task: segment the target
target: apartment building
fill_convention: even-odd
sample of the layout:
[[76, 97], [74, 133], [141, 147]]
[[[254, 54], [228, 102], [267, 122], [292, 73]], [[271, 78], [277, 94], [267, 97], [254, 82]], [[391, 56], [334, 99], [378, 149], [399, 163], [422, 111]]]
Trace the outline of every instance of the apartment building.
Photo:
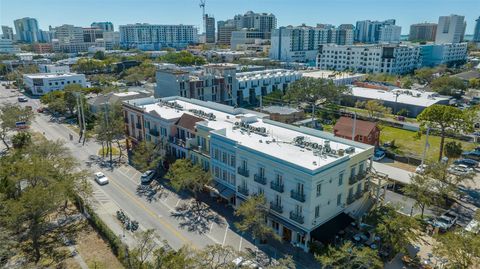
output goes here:
[[435, 39], [437, 28], [437, 24], [435, 23], [421, 23], [417, 24], [414, 24], [410, 26], [409, 40], [412, 41], [434, 41]]
[[420, 66], [420, 46], [392, 45], [354, 45], [350, 46], [328, 45], [321, 45], [319, 49], [317, 60], [317, 68], [322, 69], [342, 71], [347, 70], [363, 73], [374, 73], [403, 74], [408, 73]]
[[448, 16], [440, 16], [439, 19], [435, 39], [435, 43], [439, 44], [448, 43], [458, 43], [463, 42], [466, 28], [465, 16], [455, 15], [453, 14]]
[[432, 67], [444, 64], [448, 66], [457, 66], [465, 64], [467, 60], [468, 55], [467, 50], [469, 44], [465, 42], [463, 43], [454, 43], [432, 44], [421, 45], [420, 48], [421, 65], [427, 67]]
[[236, 26], [233, 20], [228, 20], [226, 21], [218, 21], [217, 26], [217, 44], [222, 45], [230, 45], [232, 33], [233, 32], [237, 30]]
[[301, 62], [314, 64], [318, 51], [319, 46], [322, 44], [334, 44], [349, 45], [353, 44], [353, 30], [350, 28], [339, 28], [319, 26], [314, 27], [304, 25], [296, 27], [292, 26], [282, 27], [273, 31], [271, 41], [271, 48], [269, 54], [270, 59], [291, 62]]
[[268, 201], [269, 213], [266, 221], [283, 240], [308, 251], [308, 242], [315, 239], [315, 233], [322, 225], [342, 214], [358, 217], [368, 204], [369, 172], [374, 148], [372, 146], [336, 137], [331, 134], [304, 127], [298, 127], [269, 120], [266, 114], [216, 103], [178, 97], [171, 97], [159, 99], [149, 98], [124, 101], [123, 106], [128, 147], [130, 147], [143, 140], [154, 142], [166, 153], [179, 158], [188, 158], [205, 169], [211, 171], [213, 182], [209, 187], [211, 194], [224, 200], [235, 207], [238, 206], [252, 195], [263, 194]]
[[13, 28], [8, 26], [3, 25], [1, 26], [2, 30], [2, 37], [3, 39], [7, 39], [14, 40], [14, 37]]
[[206, 14], [204, 17], [204, 21], [205, 37], [205, 42], [208, 43], [215, 43], [215, 18], [211, 15]]
[[126, 48], [136, 48], [144, 50], [159, 50], [166, 47], [179, 48], [184, 48], [189, 45], [198, 43], [197, 28], [192, 25], [157, 25], [136, 23], [138, 24], [119, 25], [119, 28], [121, 45]]
[[361, 43], [381, 43], [398, 42], [400, 39], [401, 27], [395, 25], [396, 21], [393, 19], [382, 21], [373, 21], [367, 20], [361, 21], [357, 21], [355, 29], [355, 41]]
[[33, 43], [41, 41], [40, 32], [37, 19], [28, 17], [27, 17], [19, 19], [15, 20], [14, 19], [14, 23], [16, 34], [16, 40], [28, 43]]
[[198, 70], [174, 69], [159, 69], [156, 74], [157, 86], [155, 90], [155, 97], [164, 97], [179, 96], [207, 101], [211, 101], [231, 105], [258, 105], [260, 101], [260, 97], [266, 95], [275, 90], [286, 90], [289, 84], [301, 78], [300, 72], [282, 69], [267, 70], [248, 72], [241, 72], [237, 73], [237, 65], [231, 64], [210, 64]]

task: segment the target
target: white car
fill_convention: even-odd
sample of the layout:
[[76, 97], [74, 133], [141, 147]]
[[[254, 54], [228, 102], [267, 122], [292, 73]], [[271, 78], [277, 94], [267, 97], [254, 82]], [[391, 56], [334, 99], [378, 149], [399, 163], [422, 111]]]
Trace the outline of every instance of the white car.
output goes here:
[[452, 174], [459, 176], [463, 176], [470, 175], [474, 173], [474, 169], [470, 168], [463, 164], [458, 164], [460, 165], [454, 165], [448, 168], [447, 171]]
[[94, 176], [96, 182], [100, 185], [105, 185], [109, 183], [109, 181], [107, 177], [101, 172], [96, 172]]
[[153, 170], [147, 170], [146, 172], [141, 175], [140, 179], [142, 184], [146, 184], [150, 182], [155, 174], [155, 171]]

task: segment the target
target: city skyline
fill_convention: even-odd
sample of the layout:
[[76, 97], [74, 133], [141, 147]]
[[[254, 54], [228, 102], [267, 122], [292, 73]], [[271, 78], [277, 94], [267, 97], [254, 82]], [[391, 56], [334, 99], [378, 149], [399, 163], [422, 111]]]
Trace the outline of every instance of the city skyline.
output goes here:
[[[364, 0], [359, 6], [356, 0], [340, 0], [333, 2], [307, 0], [299, 1], [273, 0], [253, 1], [207, 0], [206, 13], [213, 15], [217, 21], [231, 18], [237, 14], [243, 14], [248, 11], [272, 13], [278, 18], [278, 26], [324, 23], [336, 25], [343, 24], [353, 24], [360, 20], [375, 20], [396, 19], [398, 25], [402, 27], [402, 34], [408, 34], [410, 25], [415, 23], [428, 22], [438, 23], [438, 16], [454, 14], [463, 15], [467, 23], [466, 34], [472, 35], [476, 20], [480, 14], [480, 1], [474, 0], [424, 0], [420, 1], [406, 0], [401, 2], [389, 0], [384, 1], [372, 0]], [[133, 1], [129, 0], [105, 0], [100, 2], [91, 0], [78, 1], [74, 0], [70, 1], [48, 0], [40, 1], [18, 0], [5, 0], [0, 3], [1, 25], [13, 26], [13, 21], [18, 18], [29, 17], [36, 18], [41, 29], [47, 30], [49, 25], [54, 26], [65, 24], [71, 24], [79, 26], [88, 26], [95, 21], [112, 21], [118, 31], [118, 25], [136, 23], [165, 24], [190, 24], [201, 28], [201, 10], [199, 6], [199, 0], [164, 0], [160, 1], [146, 0]], [[52, 16], [48, 14], [53, 10], [57, 10], [63, 16]], [[136, 8], [132, 10], [132, 3]], [[28, 11], [24, 8], [29, 5]]]

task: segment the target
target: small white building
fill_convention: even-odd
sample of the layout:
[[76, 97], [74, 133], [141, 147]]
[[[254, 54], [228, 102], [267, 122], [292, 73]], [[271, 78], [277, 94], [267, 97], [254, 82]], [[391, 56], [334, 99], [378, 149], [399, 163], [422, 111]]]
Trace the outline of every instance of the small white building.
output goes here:
[[86, 87], [86, 79], [84, 74], [68, 73], [39, 73], [35, 74], [24, 74], [23, 76], [24, 84], [26, 89], [31, 91], [33, 95], [43, 95], [49, 92], [57, 90], [63, 90], [65, 86], [72, 84], [78, 84], [82, 86], [82, 87]]
[[40, 74], [41, 73], [69, 73], [70, 71], [70, 67], [67, 65], [63, 65], [45, 64], [39, 64], [38, 66]]

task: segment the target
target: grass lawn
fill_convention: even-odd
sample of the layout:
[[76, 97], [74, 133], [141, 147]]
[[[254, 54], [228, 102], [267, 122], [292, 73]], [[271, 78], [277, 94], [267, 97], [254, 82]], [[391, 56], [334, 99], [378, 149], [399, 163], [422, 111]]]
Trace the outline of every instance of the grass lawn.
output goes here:
[[[382, 145], [385, 142], [395, 140], [395, 144], [398, 148], [396, 153], [403, 154], [409, 154], [414, 155], [421, 158], [425, 144], [426, 135], [422, 135], [420, 139], [415, 139], [416, 132], [401, 129], [388, 126], [383, 126], [381, 130], [381, 134], [380, 139]], [[427, 151], [427, 159], [432, 160], [438, 160], [440, 141], [440, 137], [431, 135], [430, 134], [429, 139], [430, 148]], [[458, 140], [454, 140], [461, 143], [464, 150], [468, 150], [473, 149], [476, 145], [473, 143]], [[445, 143], [453, 140], [454, 139], [446, 138]]]
[[[107, 243], [95, 232], [91, 226], [87, 225], [87, 228], [79, 234], [76, 239], [76, 247], [79, 253], [85, 261], [90, 268], [95, 268], [99, 269], [108, 268], [124, 268], [122, 265], [114, 255], [111, 250]], [[72, 257], [66, 260], [67, 268], [81, 268], [78, 264]]]

